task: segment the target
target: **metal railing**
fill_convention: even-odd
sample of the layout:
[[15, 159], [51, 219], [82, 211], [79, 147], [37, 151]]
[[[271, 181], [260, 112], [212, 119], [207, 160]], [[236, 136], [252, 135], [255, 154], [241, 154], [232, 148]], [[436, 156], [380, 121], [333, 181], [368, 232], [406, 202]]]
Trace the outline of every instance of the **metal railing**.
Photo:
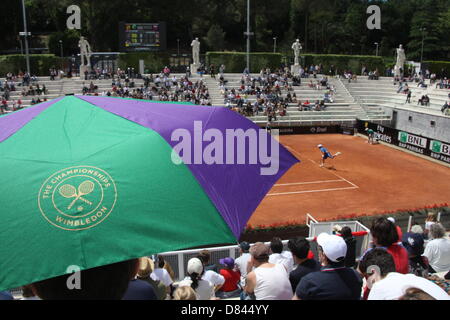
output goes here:
[[337, 221], [317, 222], [312, 216], [308, 214], [307, 216], [307, 222], [308, 220], [308, 215], [309, 215], [313, 222], [309, 224], [309, 239], [313, 239], [323, 232], [330, 234], [334, 234], [334, 226], [338, 225], [341, 227], [347, 226], [351, 229], [353, 233], [356, 233], [356, 237], [357, 243], [356, 242], [357, 253], [357, 257], [362, 256], [364, 252], [368, 249], [371, 239], [370, 230], [365, 226], [358, 221]]
[[311, 225], [311, 221], [315, 223], [319, 223], [318, 222], [315, 218], [314, 219], [310, 213], [307, 213], [306, 216], [306, 224], [310, 229]]
[[[311, 250], [317, 259], [318, 256], [315, 238], [319, 233], [324, 232], [331, 234], [333, 233], [332, 227], [337, 224], [341, 226], [349, 226], [356, 235], [355, 237], [357, 241], [356, 247], [357, 249], [357, 256], [359, 256], [367, 250], [370, 242], [370, 236], [369, 229], [357, 221], [344, 221], [322, 222], [318, 222], [309, 212], [306, 216], [306, 223], [309, 228], [310, 226], [310, 233], [307, 239], [310, 243]], [[184, 250], [160, 253], [171, 266], [175, 275], [174, 281], [182, 280], [186, 277], [185, 269], [190, 259], [197, 256], [202, 249], [194, 249], [190, 250]], [[210, 252], [210, 263], [213, 264], [220, 265], [219, 260], [226, 257], [232, 257], [233, 259], [239, 256], [240, 252], [238, 245], [234, 245], [206, 249]], [[287, 246], [288, 240], [283, 240], [284, 249], [287, 250]], [[270, 241], [265, 243], [269, 245]]]

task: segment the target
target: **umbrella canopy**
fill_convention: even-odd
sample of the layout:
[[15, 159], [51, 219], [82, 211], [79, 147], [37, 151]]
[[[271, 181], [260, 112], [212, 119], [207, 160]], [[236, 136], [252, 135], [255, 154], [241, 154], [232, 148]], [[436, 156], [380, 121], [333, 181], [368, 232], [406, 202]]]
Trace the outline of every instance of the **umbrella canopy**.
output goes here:
[[[253, 122], [225, 108], [196, 106], [127, 99], [86, 96], [67, 96], [33, 106], [0, 118], [0, 166], [2, 170], [0, 181], [0, 291], [6, 289], [65, 274], [69, 266], [77, 266], [82, 270], [156, 253], [212, 244], [236, 242], [250, 217], [271, 187], [298, 160], [266, 132], [256, 135], [259, 151], [265, 148], [272, 154], [279, 150], [276, 162], [276, 172], [262, 175], [262, 170], [270, 165], [267, 161], [254, 162], [249, 152], [243, 164], [239, 154], [252, 148], [251, 144], [243, 151], [237, 143], [221, 150], [217, 147], [211, 153], [211, 145], [229, 134], [227, 130], [240, 128], [246, 132], [259, 129]], [[201, 158], [208, 153], [210, 158]]]

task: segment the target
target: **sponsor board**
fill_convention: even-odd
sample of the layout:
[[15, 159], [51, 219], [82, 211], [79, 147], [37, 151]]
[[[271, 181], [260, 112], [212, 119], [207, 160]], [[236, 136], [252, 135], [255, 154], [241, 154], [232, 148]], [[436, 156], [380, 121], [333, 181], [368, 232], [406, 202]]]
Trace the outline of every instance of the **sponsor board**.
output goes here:
[[399, 134], [398, 138], [400, 142], [405, 143], [416, 146], [420, 148], [426, 148], [428, 140], [429, 139], [425, 138], [410, 134], [406, 132], [400, 131]]
[[450, 163], [450, 144], [440, 141], [403, 131], [373, 123], [362, 121], [358, 121], [358, 131], [367, 136], [365, 129], [369, 128], [373, 130], [375, 140], [391, 144], [408, 150], [446, 163]]
[[274, 129], [278, 129], [280, 135], [301, 134], [318, 134], [337, 133], [341, 133], [342, 131], [340, 126], [339, 125], [335, 125], [333, 126], [313, 126], [291, 127], [276, 127], [278, 126], [271, 127], [272, 131]]
[[434, 140], [432, 140], [429, 148], [431, 151], [431, 157], [438, 160], [443, 161], [447, 163], [450, 163], [450, 145], [440, 141]]

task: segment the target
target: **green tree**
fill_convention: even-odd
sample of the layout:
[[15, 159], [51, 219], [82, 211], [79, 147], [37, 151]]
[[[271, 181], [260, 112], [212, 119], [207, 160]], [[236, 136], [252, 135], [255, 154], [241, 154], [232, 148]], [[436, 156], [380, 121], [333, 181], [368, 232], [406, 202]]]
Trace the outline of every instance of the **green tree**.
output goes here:
[[[303, 52], [320, 53], [346, 53], [375, 55], [375, 42], [382, 44], [379, 51], [383, 56], [394, 57], [398, 44], [404, 44], [408, 58], [420, 59], [422, 39], [421, 26], [426, 28], [424, 35], [424, 58], [429, 59], [449, 59], [450, 34], [448, 31], [450, 22], [450, 0], [278, 0], [274, 2], [270, 0], [251, 0], [251, 28], [255, 35], [251, 39], [251, 51], [273, 51], [273, 37], [277, 37], [277, 51], [292, 57], [291, 43], [298, 37], [303, 44]], [[67, 7], [73, 4], [81, 6], [81, 34], [85, 36], [91, 44], [94, 51], [117, 51], [119, 46], [119, 22], [167, 22], [168, 51], [176, 52], [178, 38], [180, 41], [180, 51], [191, 52], [190, 43], [195, 36], [206, 40], [201, 53], [208, 48], [241, 51], [245, 50], [246, 40], [244, 34], [246, 27], [247, 0], [222, 0], [218, 1], [204, 0], [187, 1], [183, 0], [96, 0], [26, 0], [28, 28], [32, 35], [30, 46], [39, 46], [34, 40], [49, 38], [48, 44], [51, 52], [59, 55], [59, 39], [63, 39], [65, 53], [73, 50], [71, 34], [66, 31]], [[2, 0], [0, 12], [0, 27], [2, 31], [1, 52], [20, 51], [19, 32], [23, 30], [22, 8], [19, 0]], [[381, 7], [381, 30], [367, 30], [366, 21], [369, 16], [366, 12], [368, 5], [377, 4]], [[215, 37], [224, 41], [212, 42], [207, 39]]]
[[226, 34], [220, 26], [216, 24], [213, 24], [209, 30], [206, 37], [204, 39], [209, 48], [213, 51], [220, 51], [224, 49], [225, 47], [225, 34]]
[[59, 40], [63, 48], [63, 53], [65, 57], [70, 56], [79, 53], [78, 42], [80, 38], [80, 34], [78, 30], [67, 30], [60, 32], [52, 33], [49, 37], [48, 45], [50, 53], [56, 54], [55, 55], [60, 57], [60, 49], [61, 51]]
[[410, 33], [409, 31], [410, 40], [407, 45], [407, 50], [408, 58], [411, 59], [420, 60], [422, 56], [422, 42], [423, 44], [423, 55], [424, 59], [434, 56], [435, 57], [440, 57], [442, 48], [439, 37], [439, 23], [437, 17], [439, 13], [439, 10], [437, 1], [424, 0], [418, 8], [412, 19]]

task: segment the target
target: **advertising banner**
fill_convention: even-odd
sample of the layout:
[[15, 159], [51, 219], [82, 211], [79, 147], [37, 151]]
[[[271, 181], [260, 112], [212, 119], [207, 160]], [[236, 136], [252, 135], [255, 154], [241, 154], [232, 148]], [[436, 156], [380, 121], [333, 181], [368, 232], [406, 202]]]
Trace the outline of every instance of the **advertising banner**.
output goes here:
[[367, 136], [366, 128], [372, 129], [374, 132], [374, 139], [378, 141], [382, 141], [386, 143], [392, 144], [416, 153], [421, 154], [446, 163], [450, 163], [450, 144], [441, 141], [402, 131], [370, 122], [362, 121], [358, 121], [358, 131]]
[[292, 127], [271, 127], [271, 129], [279, 129], [279, 133], [280, 135], [301, 134], [316, 134], [337, 133], [341, 133], [341, 129], [339, 125], [336, 125], [332, 126], [314, 126]]

